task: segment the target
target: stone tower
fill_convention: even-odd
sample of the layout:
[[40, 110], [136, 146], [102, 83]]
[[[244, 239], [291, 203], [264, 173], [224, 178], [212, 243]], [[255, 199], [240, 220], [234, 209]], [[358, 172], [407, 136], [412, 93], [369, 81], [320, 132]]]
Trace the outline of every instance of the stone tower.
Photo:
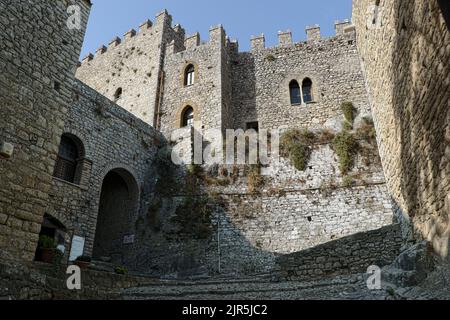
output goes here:
[[162, 66], [164, 62], [164, 56], [166, 43], [180, 38], [184, 40], [184, 30], [179, 26], [172, 28], [172, 18], [165, 10], [156, 15], [154, 24], [149, 19], [140, 25], [139, 31], [132, 29], [127, 32], [121, 40], [118, 36], [110, 41], [108, 47], [102, 46], [97, 50], [95, 55], [89, 54], [84, 58], [81, 66], [77, 69], [76, 77], [103, 95], [112, 100], [125, 109], [151, 125], [155, 124], [155, 113], [160, 100], [159, 90], [162, 79]]
[[[217, 129], [222, 130], [230, 127], [226, 120], [229, 114], [231, 88], [228, 87], [230, 75], [228, 68], [228, 48], [230, 44], [226, 38], [225, 29], [221, 25], [210, 28], [210, 37], [208, 42], [202, 43], [198, 32], [186, 38], [181, 51], [180, 46], [173, 42], [167, 46], [164, 68], [165, 76], [164, 93], [160, 109], [161, 118], [160, 123], [162, 132], [168, 134], [174, 129], [183, 127], [182, 122], [183, 114], [189, 106], [194, 109], [195, 120], [201, 122], [199, 130], [208, 129]], [[194, 79], [192, 84], [184, 83], [186, 68], [193, 67]]]
[[371, 106], [378, 133], [380, 153], [388, 185], [402, 218], [410, 222], [418, 238], [424, 238], [432, 243], [435, 251], [443, 257], [449, 257], [450, 219], [450, 70], [449, 64], [450, 46], [450, 22], [448, 2], [438, 0], [422, 1], [417, 0], [405, 1], [381, 1], [355, 0], [353, 4], [353, 17], [357, 32], [357, 42], [371, 99]]
[[64, 124], [63, 116], [67, 111], [72, 99], [71, 87], [83, 40], [91, 5], [89, 0], [67, 1], [39, 0], [0, 0], [0, 10], [5, 18], [0, 21], [0, 41], [5, 47], [18, 49], [17, 43], [21, 44], [19, 51], [1, 50], [0, 57], [0, 96], [2, 100], [2, 115], [0, 119], [0, 175], [1, 179], [0, 200], [0, 249], [8, 248], [14, 258], [23, 258], [29, 261], [33, 258], [48, 196], [52, 175]]

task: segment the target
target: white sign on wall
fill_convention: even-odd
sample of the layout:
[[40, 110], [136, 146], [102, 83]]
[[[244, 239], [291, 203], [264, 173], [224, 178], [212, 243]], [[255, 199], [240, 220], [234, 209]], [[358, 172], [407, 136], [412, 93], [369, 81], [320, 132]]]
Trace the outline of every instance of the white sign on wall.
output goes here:
[[135, 240], [135, 235], [126, 235], [128, 236], [124, 236], [123, 240], [123, 244], [133, 244]]
[[78, 236], [73, 236], [70, 254], [69, 261], [75, 261], [78, 257], [83, 255], [84, 250], [85, 238]]

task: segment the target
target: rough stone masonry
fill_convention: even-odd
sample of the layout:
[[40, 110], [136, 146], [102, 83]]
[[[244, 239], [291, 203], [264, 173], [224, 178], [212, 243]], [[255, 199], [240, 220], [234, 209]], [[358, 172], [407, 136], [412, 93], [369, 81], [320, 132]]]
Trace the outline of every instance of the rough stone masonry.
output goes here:
[[[78, 62], [91, 1], [0, 1], [1, 42], [5, 44], [0, 53], [0, 95], [3, 116], [0, 120], [0, 247], [2, 256], [33, 261], [39, 236], [52, 234], [65, 249], [65, 262], [75, 252], [154, 276], [181, 277], [203, 274], [253, 274], [277, 270], [280, 255], [300, 254], [298, 261], [308, 261], [317, 274], [324, 271], [316, 265], [315, 251], [301, 252], [325, 244], [318, 252], [325, 257], [343, 243], [350, 248], [353, 234], [369, 232], [367, 237], [357, 237], [369, 257], [353, 260], [351, 248], [336, 264], [336, 272], [361, 272], [365, 263], [376, 261], [385, 264], [398, 253], [401, 245], [395, 225], [389, 232], [392, 243], [384, 244], [384, 253], [369, 243], [380, 243], [384, 228], [405, 219], [392, 210], [398, 207], [411, 214], [418, 230], [427, 221], [428, 238], [434, 242], [436, 251], [446, 256], [448, 193], [448, 89], [448, 36], [448, 29], [436, 0], [427, 7], [414, 2], [403, 4], [405, 14], [400, 20], [393, 12], [400, 4], [354, 0], [353, 23], [348, 20], [335, 23], [336, 35], [322, 39], [319, 26], [307, 27], [307, 41], [294, 43], [291, 31], [280, 32], [278, 46], [266, 48], [264, 35], [251, 38], [251, 52], [241, 52], [237, 41], [229, 39], [222, 25], [211, 27], [208, 41], [202, 41], [199, 34], [188, 35], [180, 25], [172, 26], [172, 16], [165, 10], [141, 24], [138, 31], [132, 29]], [[190, 166], [194, 136], [212, 129], [280, 129], [285, 133], [300, 132], [309, 139], [303, 150], [308, 156], [300, 170], [287, 154], [265, 166], [216, 165]], [[413, 78], [401, 79], [405, 72], [398, 70], [398, 80], [380, 49], [394, 23], [407, 33], [417, 29], [408, 25], [416, 18], [415, 6], [420, 6], [423, 20], [434, 17], [426, 29], [434, 36], [428, 59], [408, 67]], [[411, 106], [418, 96], [428, 112], [385, 113], [381, 106], [395, 109], [406, 96]], [[81, 29], [67, 29], [68, 5], [80, 5], [82, 16]], [[177, 167], [170, 162], [170, 147], [180, 143], [187, 163]], [[384, 12], [380, 31], [369, 33], [365, 26], [375, 12]], [[407, 86], [413, 82], [419, 88], [435, 85], [437, 95], [425, 90], [422, 95]], [[414, 141], [405, 143], [388, 129], [392, 121], [401, 121], [396, 134]], [[399, 49], [408, 52], [410, 37], [398, 34]], [[342, 147], [351, 159], [351, 167], [342, 171]], [[349, 137], [353, 143], [341, 145], [334, 137]], [[426, 73], [428, 60], [435, 64], [436, 73]], [[440, 115], [437, 126], [427, 118], [432, 114]], [[173, 133], [181, 127], [184, 133], [174, 141]], [[351, 116], [341, 107], [347, 103], [352, 105]], [[378, 146], [374, 138], [372, 111], [377, 132]], [[414, 192], [418, 180], [427, 182]], [[417, 39], [418, 50], [427, 42]], [[403, 121], [406, 115], [416, 121]], [[420, 203], [405, 207], [411, 201]]]

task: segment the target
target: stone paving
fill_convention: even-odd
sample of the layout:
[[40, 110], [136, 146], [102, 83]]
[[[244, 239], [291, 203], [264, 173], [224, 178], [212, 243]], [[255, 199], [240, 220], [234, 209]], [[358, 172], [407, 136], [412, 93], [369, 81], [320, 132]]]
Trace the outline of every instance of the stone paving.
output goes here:
[[419, 300], [450, 299], [449, 279], [450, 275], [450, 267], [439, 267], [435, 272], [431, 273], [425, 282], [419, 286], [408, 288], [400, 288], [388, 283], [382, 283], [382, 290], [369, 290], [366, 283], [367, 275], [359, 274], [329, 278], [308, 282], [303, 281], [281, 282], [271, 282], [270, 280], [258, 279], [212, 281], [198, 282], [192, 282], [164, 283], [141, 287], [122, 290], [121, 295], [123, 299], [138, 300], [261, 300]]

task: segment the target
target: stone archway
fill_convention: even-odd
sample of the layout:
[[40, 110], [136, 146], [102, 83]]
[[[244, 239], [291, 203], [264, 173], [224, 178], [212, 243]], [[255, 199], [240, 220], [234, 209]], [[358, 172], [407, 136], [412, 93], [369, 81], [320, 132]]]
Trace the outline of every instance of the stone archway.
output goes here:
[[100, 198], [93, 252], [93, 259], [110, 258], [112, 263], [122, 263], [124, 246], [130, 244], [130, 238], [132, 242], [134, 229], [133, 219], [138, 208], [139, 190], [136, 180], [130, 172], [124, 169], [115, 169], [108, 172], [103, 180]]

